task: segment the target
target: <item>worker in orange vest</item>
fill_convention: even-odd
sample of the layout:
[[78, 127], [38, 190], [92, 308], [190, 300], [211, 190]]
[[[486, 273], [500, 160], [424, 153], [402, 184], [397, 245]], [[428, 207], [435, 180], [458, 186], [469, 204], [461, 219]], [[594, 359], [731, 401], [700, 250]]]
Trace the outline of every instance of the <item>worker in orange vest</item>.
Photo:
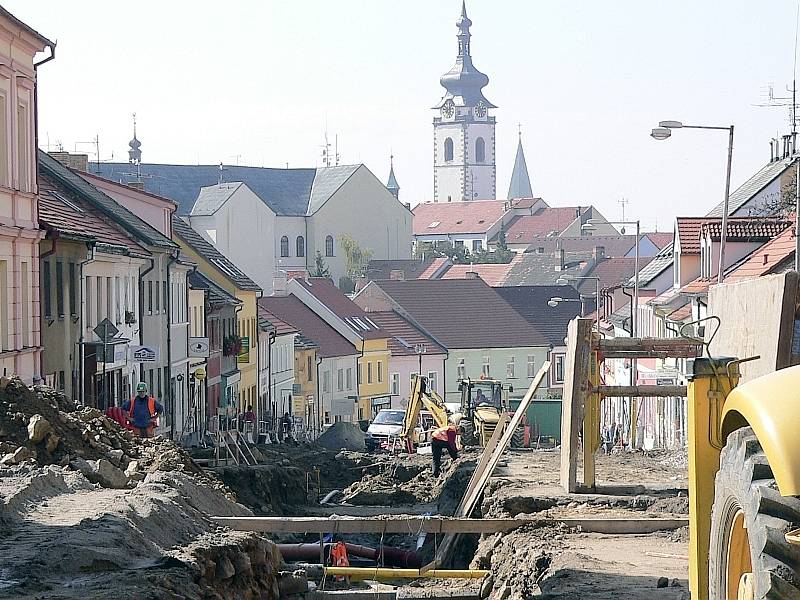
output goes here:
[[153, 437], [153, 429], [155, 425], [157, 417], [164, 412], [163, 406], [148, 394], [148, 387], [146, 383], [142, 382], [137, 384], [137, 394], [131, 400], [124, 403], [122, 408], [127, 414], [128, 421], [133, 425], [135, 431], [142, 437], [148, 438]]
[[459, 426], [462, 415], [457, 412], [449, 417], [449, 425], [434, 430], [431, 440], [431, 445], [433, 461], [433, 476], [436, 477], [440, 474], [442, 451], [446, 449], [451, 459], [455, 460], [458, 456], [456, 441], [459, 431]]

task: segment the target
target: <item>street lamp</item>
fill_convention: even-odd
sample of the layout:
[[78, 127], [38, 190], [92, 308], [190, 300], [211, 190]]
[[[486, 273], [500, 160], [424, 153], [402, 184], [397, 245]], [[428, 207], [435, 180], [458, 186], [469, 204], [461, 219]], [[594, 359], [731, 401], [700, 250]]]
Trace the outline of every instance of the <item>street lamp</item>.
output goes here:
[[600, 298], [599, 294], [600, 290], [600, 278], [596, 276], [576, 276], [568, 274], [564, 274], [555, 281], [559, 285], [568, 285], [576, 280], [594, 280], [596, 289], [595, 294], [595, 326], [598, 333], [600, 333], [599, 322], [599, 306]]
[[717, 282], [722, 283], [723, 278], [725, 249], [726, 243], [730, 188], [730, 184], [734, 129], [733, 124], [728, 127], [710, 126], [686, 125], [678, 121], [660, 121], [658, 127], [651, 130], [651, 137], [658, 140], [663, 140], [669, 138], [673, 129], [701, 129], [729, 131], [729, 137], [725, 192], [721, 228], [719, 261]]

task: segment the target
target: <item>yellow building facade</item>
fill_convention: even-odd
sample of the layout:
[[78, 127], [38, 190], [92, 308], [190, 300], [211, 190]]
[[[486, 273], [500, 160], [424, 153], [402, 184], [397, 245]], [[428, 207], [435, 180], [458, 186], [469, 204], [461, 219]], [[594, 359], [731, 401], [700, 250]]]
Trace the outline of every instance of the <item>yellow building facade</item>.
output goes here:
[[388, 371], [390, 355], [388, 347], [388, 338], [373, 338], [361, 340], [361, 347], [356, 348], [363, 353], [358, 362], [358, 392], [357, 413], [355, 417], [359, 420], [369, 420], [382, 408], [390, 408], [390, 387]]

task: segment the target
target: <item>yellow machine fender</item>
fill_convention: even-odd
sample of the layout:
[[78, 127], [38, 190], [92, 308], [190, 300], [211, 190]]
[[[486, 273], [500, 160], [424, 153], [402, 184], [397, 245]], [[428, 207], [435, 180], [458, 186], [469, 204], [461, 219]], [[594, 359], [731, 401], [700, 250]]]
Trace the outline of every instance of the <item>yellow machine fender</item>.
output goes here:
[[723, 444], [732, 431], [748, 426], [752, 428], [765, 453], [782, 496], [800, 496], [800, 411], [800, 365], [777, 371], [742, 384], [734, 389], [728, 396], [723, 405], [721, 439]]

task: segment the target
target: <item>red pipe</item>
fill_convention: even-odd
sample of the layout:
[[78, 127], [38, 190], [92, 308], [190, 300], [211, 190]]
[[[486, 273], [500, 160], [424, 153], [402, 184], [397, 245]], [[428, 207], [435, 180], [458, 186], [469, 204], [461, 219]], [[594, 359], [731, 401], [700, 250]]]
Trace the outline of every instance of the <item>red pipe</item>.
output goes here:
[[[284, 560], [305, 560], [309, 562], [318, 562], [320, 554], [320, 545], [316, 543], [298, 543], [294, 544], [278, 544], [278, 548]], [[422, 566], [422, 560], [417, 552], [405, 550], [399, 548], [383, 546], [383, 553], [385, 566], [408, 568], [418, 568]], [[379, 561], [381, 550], [355, 544], [345, 543], [348, 554], [358, 557]], [[329, 554], [332, 543], [324, 544], [326, 556]]]

